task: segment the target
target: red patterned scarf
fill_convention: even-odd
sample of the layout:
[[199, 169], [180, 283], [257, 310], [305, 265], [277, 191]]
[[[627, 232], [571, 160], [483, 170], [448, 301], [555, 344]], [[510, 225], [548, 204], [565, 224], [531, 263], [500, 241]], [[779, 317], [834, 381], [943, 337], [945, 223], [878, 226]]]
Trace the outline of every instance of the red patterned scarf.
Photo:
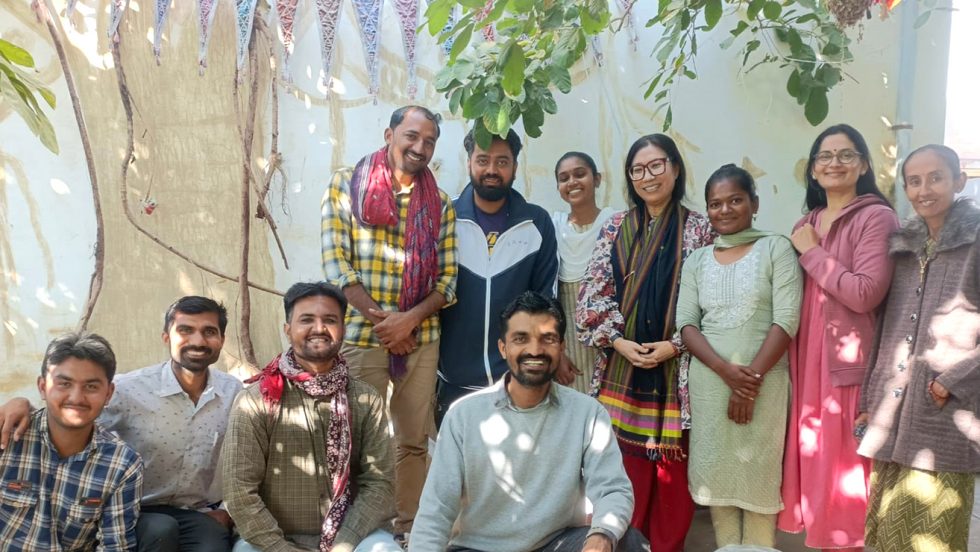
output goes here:
[[332, 502], [322, 524], [319, 551], [324, 552], [330, 551], [348, 509], [352, 501], [350, 480], [351, 440], [351, 418], [347, 394], [349, 379], [348, 367], [342, 356], [337, 357], [334, 367], [327, 374], [313, 374], [305, 371], [297, 364], [292, 347], [285, 352], [275, 357], [260, 373], [246, 381], [246, 383], [258, 382], [260, 391], [272, 419], [278, 419], [286, 380], [290, 381], [297, 387], [312, 397], [329, 400], [330, 417], [325, 448], [328, 472], [332, 482]]
[[[398, 307], [401, 312], [407, 311], [423, 300], [434, 288], [439, 275], [438, 246], [442, 208], [437, 185], [433, 173], [426, 166], [415, 178], [408, 209], [405, 231], [405, 260]], [[359, 223], [366, 226], [399, 226], [399, 213], [394, 194], [393, 173], [388, 161], [388, 146], [362, 158], [355, 167], [350, 184], [353, 214]], [[407, 371], [406, 357], [391, 354], [389, 372], [393, 378], [401, 378]]]

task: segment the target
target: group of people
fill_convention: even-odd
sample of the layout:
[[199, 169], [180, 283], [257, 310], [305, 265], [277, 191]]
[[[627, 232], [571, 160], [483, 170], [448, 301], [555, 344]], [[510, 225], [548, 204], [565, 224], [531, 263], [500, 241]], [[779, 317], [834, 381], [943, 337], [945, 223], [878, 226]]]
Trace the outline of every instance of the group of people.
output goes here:
[[975, 475], [980, 463], [980, 208], [956, 195], [966, 183], [955, 151], [933, 144], [909, 154], [901, 167], [903, 188], [915, 213], [903, 226], [876, 184], [868, 144], [850, 125], [833, 125], [816, 137], [807, 161], [806, 213], [788, 237], [753, 227], [760, 203], [752, 175], [733, 164], [715, 170], [704, 186], [705, 215], [685, 206], [686, 169], [675, 142], [659, 133], [635, 141], [623, 163], [628, 210], [599, 209], [595, 191], [605, 180], [590, 155], [569, 151], [555, 165], [556, 188], [570, 210], [551, 215], [513, 190], [522, 143], [514, 131], [481, 146], [470, 132], [464, 141], [470, 182], [454, 200], [441, 191], [429, 166], [440, 134], [438, 117], [422, 106], [406, 106], [393, 112], [381, 148], [333, 176], [321, 203], [323, 282], [293, 284], [284, 297], [286, 348], [246, 384], [212, 367], [223, 346], [227, 316], [223, 306], [205, 297], [181, 297], [165, 313], [163, 339], [171, 351], [168, 361], [114, 377], [117, 362], [107, 341], [92, 333], [59, 336], [48, 346], [37, 383], [45, 408], [34, 411], [26, 399], [12, 399], [0, 409], [0, 550], [124, 550], [436, 552], [682, 550], [697, 504], [709, 507], [717, 545], [773, 546], [776, 530], [807, 533], [806, 545], [821, 549], [966, 550]]

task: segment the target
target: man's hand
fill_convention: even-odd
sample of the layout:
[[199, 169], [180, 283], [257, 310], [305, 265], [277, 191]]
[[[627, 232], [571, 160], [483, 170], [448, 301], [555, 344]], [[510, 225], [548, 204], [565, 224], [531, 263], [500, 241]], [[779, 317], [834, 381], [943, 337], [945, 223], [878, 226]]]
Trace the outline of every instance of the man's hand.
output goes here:
[[0, 450], [5, 450], [7, 446], [19, 441], [27, 430], [30, 423], [30, 404], [27, 399], [18, 397], [9, 401], [0, 408]]
[[587, 538], [583, 547], [582, 552], [613, 552], [613, 544], [610, 538], [604, 534], [598, 533], [594, 533]]
[[212, 518], [223, 526], [230, 531], [234, 524], [234, 523], [227, 511], [219, 509], [215, 509], [204, 513]]
[[409, 355], [417, 349], [417, 339], [415, 335], [410, 335], [405, 340], [394, 344], [388, 348], [389, 352], [396, 355], [405, 356]]
[[382, 320], [373, 326], [373, 330], [383, 345], [391, 350], [394, 344], [404, 342], [407, 338], [411, 337], [416, 328], [421, 323], [411, 314], [406, 312], [392, 311], [387, 311], [371, 308], [370, 313]]
[[563, 351], [555, 377], [556, 381], [561, 384], [567, 386], [573, 384], [577, 376], [582, 374], [582, 371], [578, 369], [568, 356]]

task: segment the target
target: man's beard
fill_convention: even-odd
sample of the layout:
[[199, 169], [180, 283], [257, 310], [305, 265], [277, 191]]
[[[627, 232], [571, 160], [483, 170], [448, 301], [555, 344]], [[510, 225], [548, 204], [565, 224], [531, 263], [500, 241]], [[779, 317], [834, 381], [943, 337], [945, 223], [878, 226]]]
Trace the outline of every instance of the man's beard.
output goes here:
[[[471, 175], [470, 183], [473, 187], [476, 194], [483, 200], [494, 202], [505, 198], [513, 185], [514, 179], [504, 183], [499, 186], [491, 186], [485, 185], [480, 182]], [[497, 179], [503, 181], [500, 177]]]
[[[207, 370], [210, 365], [217, 361], [218, 355], [214, 353], [213, 349], [206, 347], [185, 347], [179, 351], [179, 358], [171, 359], [183, 368], [191, 372], [198, 373]], [[191, 358], [186, 353], [190, 350], [205, 351], [206, 356], [199, 358]]]
[[[557, 372], [557, 367], [556, 362], [552, 358], [545, 355], [537, 356], [523, 355], [517, 358], [515, 369], [511, 370], [512, 377], [524, 387], [541, 387], [546, 385], [553, 380]], [[524, 371], [521, 365], [523, 361], [529, 359], [544, 360], [549, 369], [547, 372], [533, 374]]]

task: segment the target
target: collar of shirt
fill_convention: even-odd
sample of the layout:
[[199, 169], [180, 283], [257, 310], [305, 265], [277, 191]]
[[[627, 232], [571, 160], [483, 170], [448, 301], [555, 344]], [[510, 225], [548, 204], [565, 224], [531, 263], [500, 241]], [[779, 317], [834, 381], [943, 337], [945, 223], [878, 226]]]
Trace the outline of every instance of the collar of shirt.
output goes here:
[[520, 412], [526, 412], [553, 405], [557, 407], [560, 406], [557, 387], [558, 383], [551, 381], [548, 394], [542, 402], [530, 408], [524, 409], [518, 407], [514, 405], [506, 386], [513, 374], [508, 372], [494, 384], [494, 404], [496, 408], [508, 408]]
[[62, 462], [68, 461], [85, 460], [101, 444], [105, 437], [100, 433], [98, 425], [93, 424], [93, 432], [88, 444], [79, 452], [67, 458], [61, 458], [50, 436], [48, 420], [48, 413], [46, 408], [37, 411], [35, 420], [32, 421], [32, 425], [36, 424], [38, 432], [47, 451], [55, 461]]
[[[159, 384], [157, 395], [161, 397], [165, 397], [180, 394], [186, 394], [177, 379], [172, 367], [172, 360], [161, 363], [163, 364], [159, 365]], [[214, 385], [214, 378], [211, 373], [210, 366], [207, 370], [207, 382], [196, 407], [199, 408], [206, 404], [216, 395], [224, 397], [225, 393], [220, 387]]]

